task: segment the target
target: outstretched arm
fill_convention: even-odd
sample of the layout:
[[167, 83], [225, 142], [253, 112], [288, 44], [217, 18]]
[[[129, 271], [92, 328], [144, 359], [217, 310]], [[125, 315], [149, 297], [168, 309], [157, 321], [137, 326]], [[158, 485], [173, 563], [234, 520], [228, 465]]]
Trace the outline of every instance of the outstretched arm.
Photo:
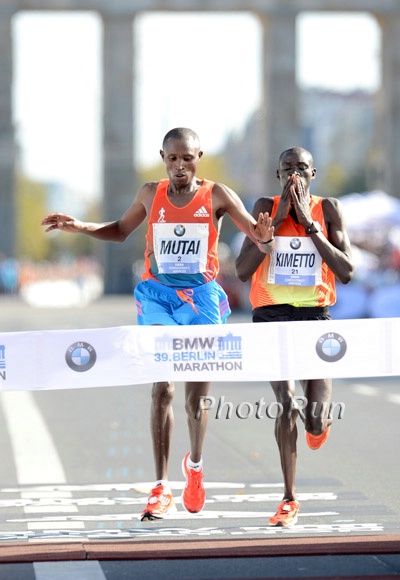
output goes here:
[[[274, 247], [274, 242], [260, 246], [260, 244], [255, 244], [249, 236], [247, 236], [244, 241], [240, 252], [235, 262], [237, 277], [244, 282], [251, 278], [253, 274], [264, 259], [266, 253], [270, 253]], [[252, 211], [253, 216], [259, 217], [265, 214], [269, 216], [272, 208], [272, 198], [260, 198], [256, 202]], [[272, 231], [273, 233], [273, 227], [271, 224]]]
[[119, 221], [101, 223], [83, 222], [70, 215], [56, 212], [48, 215], [42, 220], [41, 225], [45, 226], [45, 232], [49, 232], [55, 230], [59, 230], [70, 233], [83, 233], [98, 239], [110, 241], [124, 241], [120, 233]]
[[216, 212], [216, 217], [219, 219], [226, 212], [239, 229], [244, 232], [263, 253], [268, 253], [272, 250], [274, 235], [274, 229], [271, 218], [267, 212], [261, 212], [251, 215], [246, 209], [243, 203], [239, 197], [233, 190], [222, 184], [215, 184], [213, 191], [213, 206]]
[[55, 230], [59, 230], [70, 233], [82, 233], [100, 240], [115, 242], [122, 242], [143, 222], [146, 216], [147, 201], [153, 196], [153, 184], [146, 184], [141, 188], [132, 204], [119, 220], [101, 223], [85, 222], [78, 220], [71, 215], [60, 213], [53, 213], [48, 215], [42, 220], [41, 225], [45, 226], [45, 232], [49, 232]]

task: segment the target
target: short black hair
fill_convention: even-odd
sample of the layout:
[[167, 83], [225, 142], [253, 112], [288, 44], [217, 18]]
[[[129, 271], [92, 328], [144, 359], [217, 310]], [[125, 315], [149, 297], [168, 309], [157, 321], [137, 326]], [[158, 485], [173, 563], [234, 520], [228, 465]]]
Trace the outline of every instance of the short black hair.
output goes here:
[[174, 128], [167, 132], [167, 133], [164, 137], [162, 146], [164, 150], [166, 144], [169, 140], [176, 139], [184, 139], [191, 138], [198, 143], [198, 147], [200, 147], [200, 141], [198, 136], [196, 132], [191, 129], [182, 127], [177, 127], [179, 128]]
[[306, 149], [302, 147], [297, 146], [293, 146], [285, 150], [280, 154], [279, 159], [279, 165], [284, 157], [288, 154], [293, 153], [298, 153], [302, 152], [307, 154], [310, 158], [311, 162], [312, 165], [313, 163], [313, 157], [311, 153]]

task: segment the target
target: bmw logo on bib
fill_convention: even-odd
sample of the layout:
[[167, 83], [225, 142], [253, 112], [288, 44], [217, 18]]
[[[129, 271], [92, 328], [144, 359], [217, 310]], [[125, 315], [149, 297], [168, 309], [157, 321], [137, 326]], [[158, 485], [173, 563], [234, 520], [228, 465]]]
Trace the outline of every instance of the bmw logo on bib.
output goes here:
[[290, 242], [290, 246], [293, 250], [297, 250], [300, 249], [301, 246], [301, 242], [299, 238], [293, 238]]
[[184, 226], [182, 225], [178, 225], [174, 227], [174, 232], [176, 236], [180, 237], [184, 235], [186, 230]]

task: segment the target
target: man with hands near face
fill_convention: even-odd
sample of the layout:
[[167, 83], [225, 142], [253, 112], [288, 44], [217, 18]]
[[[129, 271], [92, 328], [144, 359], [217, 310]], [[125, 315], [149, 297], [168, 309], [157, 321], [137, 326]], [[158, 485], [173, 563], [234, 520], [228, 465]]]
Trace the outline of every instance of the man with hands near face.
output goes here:
[[[281, 196], [259, 198], [255, 203], [253, 213], [260, 220], [270, 215], [274, 232], [274, 240], [266, 244], [254, 244], [249, 237], [245, 239], [236, 262], [237, 275], [242, 282], [251, 279], [250, 298], [253, 322], [320, 320], [330, 319], [329, 308], [336, 301], [335, 278], [345, 284], [351, 280], [353, 272], [350, 243], [346, 231], [340, 202], [336, 199], [315, 196], [310, 193], [310, 185], [316, 174], [311, 153], [300, 147], [291, 147], [280, 155], [277, 173], [282, 189]], [[295, 524], [300, 506], [295, 496], [295, 474], [297, 455], [297, 415], [295, 398], [295, 381], [270, 381], [276, 398], [284, 411], [276, 418], [275, 435], [279, 451], [284, 482], [283, 498], [275, 515], [270, 518], [269, 523], [274, 526], [289, 526]], [[308, 404], [303, 411], [307, 443], [311, 449], [319, 449], [328, 437], [332, 420], [329, 414], [333, 382], [329, 379], [300, 380]]]

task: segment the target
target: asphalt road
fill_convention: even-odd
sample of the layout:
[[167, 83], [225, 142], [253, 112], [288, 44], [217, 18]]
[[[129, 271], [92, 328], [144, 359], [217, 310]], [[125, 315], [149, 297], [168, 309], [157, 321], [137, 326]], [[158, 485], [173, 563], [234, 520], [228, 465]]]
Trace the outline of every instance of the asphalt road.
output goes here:
[[[334, 401], [338, 404], [330, 439], [320, 451], [311, 451], [305, 443], [303, 427], [299, 424], [297, 488], [301, 508], [297, 525], [289, 529], [269, 528], [266, 522], [281, 500], [283, 487], [278, 455], [273, 433], [274, 421], [263, 412], [256, 417], [256, 402], [265, 401], [264, 409], [275, 401], [268, 383], [214, 383], [212, 390], [217, 406], [209, 411], [209, 424], [204, 452], [207, 501], [203, 512], [197, 515], [187, 514], [179, 503], [182, 486], [181, 461], [188, 448], [186, 420], [183, 408], [183, 384], [177, 384], [175, 403], [175, 427], [172, 445], [170, 476], [178, 508], [176, 517], [160, 522], [140, 522], [139, 518], [154, 480], [153, 464], [149, 429], [150, 385], [90, 389], [0, 393], [0, 436], [2, 443], [2, 466], [0, 480], [0, 544], [9, 542], [103, 540], [149, 540], [154, 541], [207, 539], [310, 538], [398, 534], [400, 530], [400, 472], [398, 457], [400, 394], [398, 377], [381, 379], [339, 380], [334, 383]], [[5, 332], [48, 329], [85, 328], [135, 324], [134, 300], [128, 296], [104, 298], [84, 308], [52, 309], [33, 309], [17, 298], [0, 297], [0, 331]], [[216, 413], [218, 402], [232, 403], [231, 418]], [[247, 315], [232, 318], [232, 322], [250, 321]], [[239, 418], [250, 408], [255, 409], [247, 419]]]

